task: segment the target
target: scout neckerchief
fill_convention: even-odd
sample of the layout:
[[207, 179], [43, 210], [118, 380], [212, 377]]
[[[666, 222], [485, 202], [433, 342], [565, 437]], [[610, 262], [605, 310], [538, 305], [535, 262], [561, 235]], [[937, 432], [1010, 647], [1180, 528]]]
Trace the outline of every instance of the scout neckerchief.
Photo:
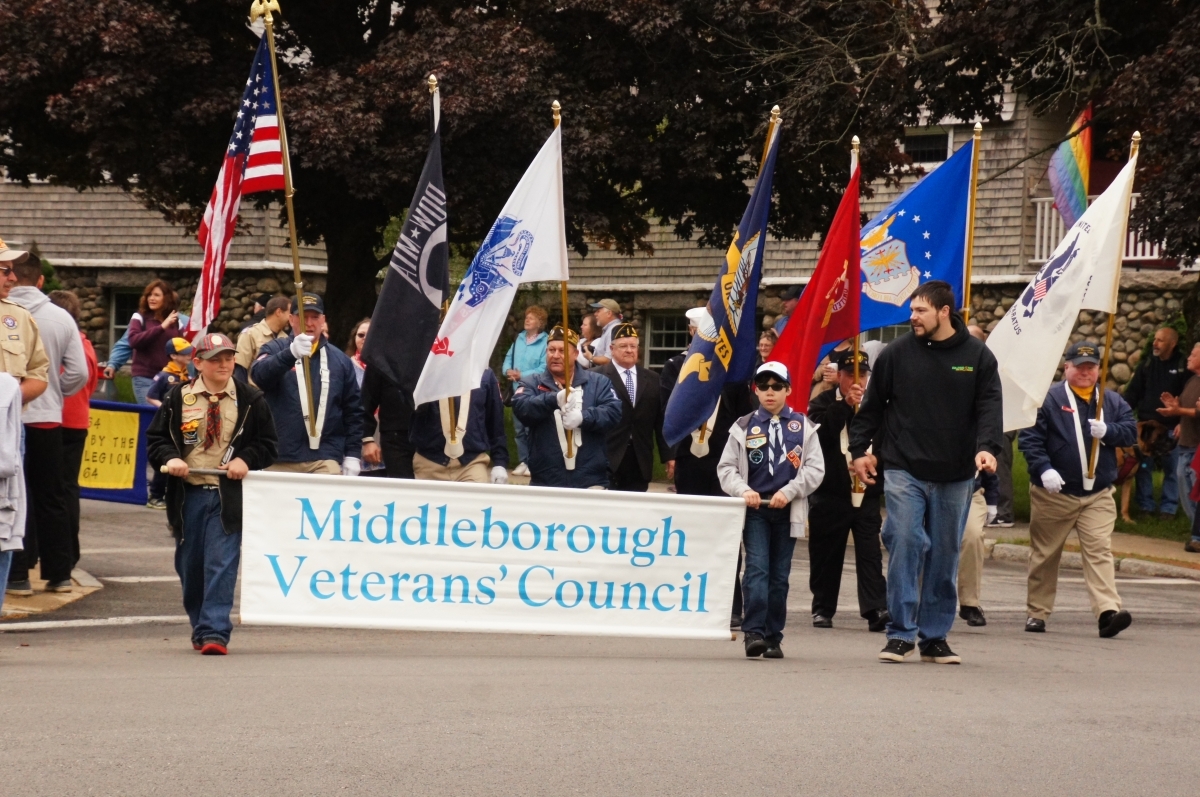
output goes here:
[[[1071, 405], [1071, 413], [1074, 419], [1075, 433], [1080, 460], [1084, 491], [1090, 491], [1093, 487], [1095, 479], [1087, 476], [1089, 469], [1088, 461], [1089, 457], [1083, 438], [1081, 418], [1082, 413], [1078, 406], [1077, 396], [1068, 384], [1066, 392]], [[1100, 403], [1099, 412], [1101, 421], [1103, 419], [1103, 410], [1102, 403]], [[1098, 402], [1102, 402], [1102, 395], [1097, 392]], [[1088, 410], [1088, 404], [1084, 403], [1084, 411]], [[1093, 387], [1094, 392], [1099, 389]]]
[[[310, 449], [315, 450], [319, 448], [326, 415], [327, 401], [329, 390], [329, 374], [327, 346], [320, 346], [319, 365], [321, 388], [315, 428], [315, 435], [308, 435]], [[306, 430], [309, 429], [311, 413], [308, 403], [306, 386], [304, 380], [304, 372], [302, 360], [296, 359], [295, 372], [302, 414]]]
[[[574, 471], [578, 454], [583, 442], [580, 428], [568, 430], [563, 425], [561, 409], [554, 409], [554, 415], [558, 438], [563, 455], [566, 470]], [[572, 456], [567, 456], [567, 434], [571, 436], [573, 447]], [[582, 387], [573, 386], [573, 391], [582, 391]]]
[[444, 452], [450, 459], [459, 459], [464, 453], [463, 439], [466, 431], [470, 405], [470, 393], [459, 398], [458, 414], [454, 426], [454, 443], [451, 442], [451, 436], [452, 427], [450, 419], [449, 402], [453, 400], [452, 396], [438, 400], [442, 431], [445, 439]]
[[721, 399], [720, 395], [709, 418], [702, 426], [691, 433], [692, 442], [689, 447], [693, 456], [701, 459], [710, 453], [709, 441], [716, 423], [716, 419], [720, 406]]
[[171, 359], [163, 370], [168, 373], [178, 377], [182, 380], [186, 380], [188, 378], [189, 374], [187, 367], [179, 364]]

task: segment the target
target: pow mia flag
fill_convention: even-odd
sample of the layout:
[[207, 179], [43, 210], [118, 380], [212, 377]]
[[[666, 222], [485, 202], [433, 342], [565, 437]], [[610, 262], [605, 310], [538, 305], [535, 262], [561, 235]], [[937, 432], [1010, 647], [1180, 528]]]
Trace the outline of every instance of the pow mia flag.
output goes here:
[[390, 261], [383, 287], [376, 304], [362, 355], [364, 362], [373, 368], [377, 368], [408, 395], [412, 394], [439, 328], [441, 308], [449, 289], [446, 197], [444, 190], [440, 145], [440, 103], [437, 89], [432, 92], [432, 130], [427, 159]]

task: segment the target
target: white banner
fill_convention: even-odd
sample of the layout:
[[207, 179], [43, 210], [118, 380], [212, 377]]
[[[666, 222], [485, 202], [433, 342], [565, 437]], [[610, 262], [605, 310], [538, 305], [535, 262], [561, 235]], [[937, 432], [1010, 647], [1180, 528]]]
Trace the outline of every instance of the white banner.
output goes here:
[[744, 517], [743, 501], [727, 498], [254, 472], [244, 481], [241, 618], [247, 624], [426, 630], [728, 639], [736, 564]]

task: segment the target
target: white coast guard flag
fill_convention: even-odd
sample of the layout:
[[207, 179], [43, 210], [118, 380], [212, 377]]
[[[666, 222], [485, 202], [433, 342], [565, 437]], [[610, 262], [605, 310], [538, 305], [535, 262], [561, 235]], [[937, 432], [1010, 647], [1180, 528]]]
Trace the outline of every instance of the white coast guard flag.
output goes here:
[[544, 281], [567, 281], [568, 275], [561, 165], [561, 127], [556, 128], [549, 137], [505, 205], [467, 271], [438, 332], [413, 395], [416, 404], [467, 394], [479, 385], [520, 283]]
[[1132, 157], [1108, 189], [1092, 203], [1081, 218], [1072, 226], [1047, 263], [1040, 270], [987, 339], [987, 344], [998, 360], [1003, 390], [1005, 432], [1032, 426], [1054, 376], [1080, 310], [1087, 309], [1111, 314], [1115, 311], [1119, 273], [1137, 156]]

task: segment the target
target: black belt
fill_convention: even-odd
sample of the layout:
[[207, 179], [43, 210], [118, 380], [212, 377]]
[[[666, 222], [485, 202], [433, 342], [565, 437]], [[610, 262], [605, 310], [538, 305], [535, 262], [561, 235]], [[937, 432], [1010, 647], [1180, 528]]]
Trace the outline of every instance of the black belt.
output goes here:
[[212, 485], [206, 484], [196, 485], [198, 484], [185, 483], [186, 489], [193, 490], [219, 490], [219, 485]]

